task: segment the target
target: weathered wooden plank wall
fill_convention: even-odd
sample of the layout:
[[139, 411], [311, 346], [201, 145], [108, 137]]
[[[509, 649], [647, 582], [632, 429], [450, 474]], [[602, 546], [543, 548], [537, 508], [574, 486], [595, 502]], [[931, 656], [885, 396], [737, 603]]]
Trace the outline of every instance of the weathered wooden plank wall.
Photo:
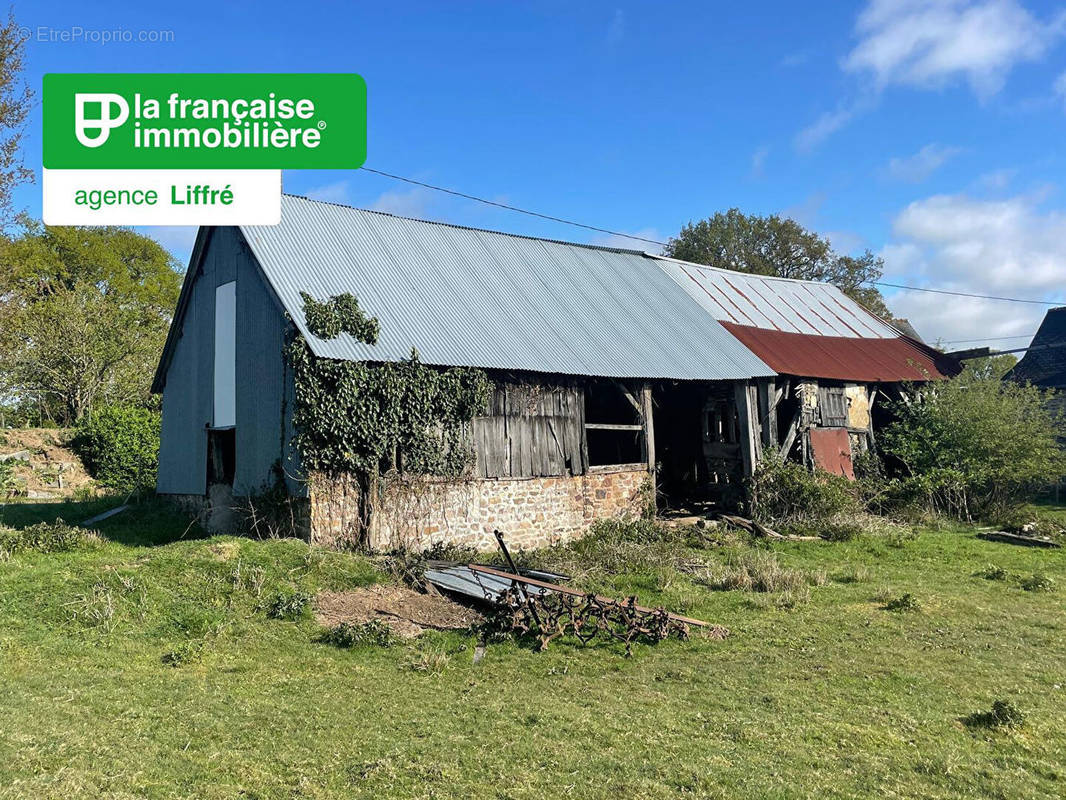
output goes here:
[[503, 381], [495, 384], [490, 399], [488, 414], [473, 421], [473, 435], [477, 458], [477, 469], [481, 477], [534, 477], [584, 474], [587, 470], [588, 460], [584, 439], [584, 396], [581, 388], [576, 386], [524, 383]]

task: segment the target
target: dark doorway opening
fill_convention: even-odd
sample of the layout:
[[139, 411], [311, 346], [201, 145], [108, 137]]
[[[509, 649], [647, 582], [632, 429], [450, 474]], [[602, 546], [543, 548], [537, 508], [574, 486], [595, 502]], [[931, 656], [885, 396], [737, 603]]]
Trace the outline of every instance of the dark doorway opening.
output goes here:
[[739, 441], [739, 427], [731, 383], [711, 384], [688, 382], [661, 383], [654, 388], [654, 419], [660, 507], [666, 512], [703, 513], [716, 509], [732, 508], [740, 492], [741, 455]]
[[208, 448], [207, 481], [208, 486], [222, 484], [233, 486], [235, 474], [235, 428], [225, 429], [208, 429]]

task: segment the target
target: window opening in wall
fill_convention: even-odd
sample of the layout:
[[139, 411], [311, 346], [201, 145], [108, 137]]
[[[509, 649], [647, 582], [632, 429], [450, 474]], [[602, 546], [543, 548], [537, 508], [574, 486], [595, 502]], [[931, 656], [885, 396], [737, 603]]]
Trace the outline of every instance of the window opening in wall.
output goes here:
[[585, 427], [589, 461], [590, 466], [600, 466], [641, 463], [643, 459], [643, 426], [635, 393], [613, 381], [590, 381], [585, 387]]

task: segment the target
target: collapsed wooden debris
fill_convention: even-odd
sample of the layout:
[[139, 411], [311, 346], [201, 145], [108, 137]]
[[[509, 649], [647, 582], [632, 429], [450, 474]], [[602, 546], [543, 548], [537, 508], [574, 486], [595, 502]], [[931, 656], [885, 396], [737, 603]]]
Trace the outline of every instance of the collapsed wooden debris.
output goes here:
[[569, 634], [586, 644], [598, 637], [612, 638], [624, 643], [627, 656], [631, 655], [633, 641], [659, 642], [671, 636], [684, 640], [689, 638], [691, 627], [700, 628], [708, 637], [722, 639], [730, 633], [726, 628], [693, 618], [673, 614], [661, 608], [653, 609], [637, 605], [635, 596], [621, 601], [485, 566], [472, 564], [468, 568], [476, 574], [510, 581], [513, 585], [498, 597], [496, 623], [503, 629], [523, 635], [536, 635], [542, 651], [553, 639]]
[[728, 524], [746, 531], [760, 537], [772, 540], [789, 541], [820, 541], [822, 537], [814, 536], [785, 536], [756, 521], [733, 515], [719, 514], [719, 518]]

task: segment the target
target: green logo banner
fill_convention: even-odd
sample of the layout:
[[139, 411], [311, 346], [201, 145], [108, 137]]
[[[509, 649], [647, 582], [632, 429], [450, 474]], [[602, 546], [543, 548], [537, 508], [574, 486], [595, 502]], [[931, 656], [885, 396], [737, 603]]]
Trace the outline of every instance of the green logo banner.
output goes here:
[[360, 167], [366, 159], [366, 84], [358, 74], [46, 74], [43, 81], [43, 165], [47, 169], [352, 169]]

